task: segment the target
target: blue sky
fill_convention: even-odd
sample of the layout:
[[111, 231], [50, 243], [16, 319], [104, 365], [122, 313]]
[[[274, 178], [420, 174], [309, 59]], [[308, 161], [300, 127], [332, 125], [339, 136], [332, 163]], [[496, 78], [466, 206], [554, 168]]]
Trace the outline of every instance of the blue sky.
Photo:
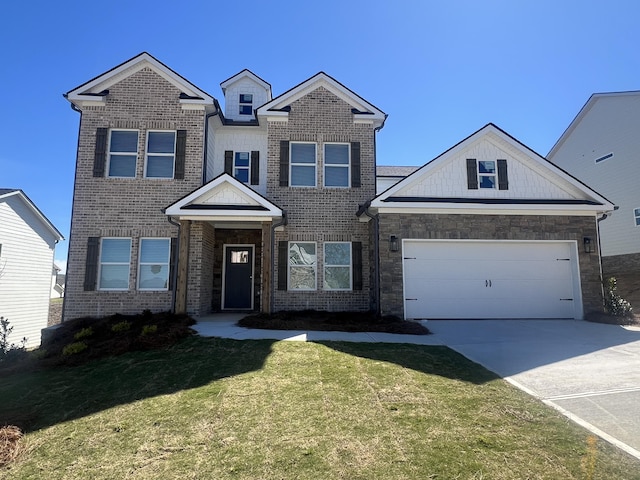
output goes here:
[[179, 2], [133, 0], [104, 2], [28, 1], [4, 4], [0, 32], [0, 145], [0, 187], [22, 189], [68, 239], [57, 246], [56, 259], [64, 267], [68, 247], [79, 113], [73, 112], [62, 94], [145, 50], [204, 90], [222, 101], [219, 83], [246, 67], [270, 83], [276, 96], [321, 70], [326, 72], [390, 115], [377, 140], [378, 164], [421, 165], [491, 121], [542, 155], [546, 154], [593, 92], [640, 90], [640, 2], [629, 0], [444, 1], [414, 0], [325, 0], [321, 2], [245, 0], [241, 2], [186, 0]]

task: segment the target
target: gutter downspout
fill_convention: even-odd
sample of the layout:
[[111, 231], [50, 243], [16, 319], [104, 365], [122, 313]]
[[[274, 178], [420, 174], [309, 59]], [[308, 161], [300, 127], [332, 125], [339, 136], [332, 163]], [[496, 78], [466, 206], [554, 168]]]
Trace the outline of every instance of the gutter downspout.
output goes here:
[[[168, 218], [168, 222], [173, 225], [178, 227], [178, 232], [176, 242], [176, 252], [175, 257], [172, 261], [173, 267], [172, 277], [171, 281], [173, 285], [172, 294], [172, 303], [171, 312], [175, 314], [176, 308], [176, 297], [177, 289], [178, 265], [180, 246], [181, 228], [181, 224], [174, 222], [170, 216], [166, 218]], [[165, 211], [163, 208], [163, 213]]]
[[[597, 234], [599, 261], [600, 277], [601, 281], [600, 283], [601, 293], [603, 301], [603, 311], [604, 309], [604, 302], [605, 298], [604, 285], [605, 281], [603, 273], [602, 262], [602, 251], [600, 233], [600, 222], [608, 218], [608, 213], [603, 213], [602, 217], [596, 219]], [[620, 207], [618, 206], [614, 206], [614, 211]]]
[[373, 279], [374, 299], [376, 315], [381, 315], [379, 276], [379, 219], [378, 215], [372, 215], [369, 211], [371, 201], [367, 201], [361, 208], [362, 213], [373, 220], [374, 224], [374, 257], [373, 266], [374, 272]]
[[276, 288], [276, 282], [275, 259], [276, 256], [275, 251], [275, 229], [281, 226], [286, 226], [288, 223], [287, 213], [286, 210], [283, 210], [282, 220], [278, 223], [272, 224], [271, 229], [271, 240], [270, 238], [271, 246], [271, 282], [270, 303], [269, 307], [270, 313], [273, 313], [274, 305], [274, 300]]
[[208, 150], [208, 138], [209, 134], [208, 130], [209, 120], [212, 116], [218, 115], [219, 111], [218, 105], [216, 101], [215, 106], [215, 111], [211, 113], [205, 114], [204, 131], [204, 146], [203, 150], [204, 154], [203, 157], [202, 181], [202, 185], [206, 184], [207, 172]]

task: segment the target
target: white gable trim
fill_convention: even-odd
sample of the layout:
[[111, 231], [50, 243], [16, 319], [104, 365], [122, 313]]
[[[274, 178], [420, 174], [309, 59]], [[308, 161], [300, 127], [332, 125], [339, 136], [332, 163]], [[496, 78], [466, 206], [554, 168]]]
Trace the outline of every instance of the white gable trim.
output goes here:
[[248, 78], [255, 82], [268, 91], [269, 97], [271, 99], [271, 85], [256, 75], [248, 69], [245, 69], [222, 82], [220, 85], [222, 89], [225, 94], [227, 88], [240, 80], [244, 78]]
[[350, 105], [360, 113], [354, 113], [354, 123], [366, 123], [373, 124], [377, 127], [382, 127], [386, 118], [386, 114], [370, 103], [328, 75], [323, 72], [319, 73], [301, 83], [257, 109], [257, 115], [267, 117], [268, 120], [286, 121], [288, 117], [288, 112], [280, 110], [318, 88], [323, 87]]
[[[165, 209], [165, 215], [182, 220], [231, 221], [270, 221], [283, 216], [282, 210], [252, 189], [228, 174], [224, 173], [176, 202]], [[206, 201], [216, 197], [216, 194], [220, 194], [220, 199], [225, 201], [214, 202]]]
[[4, 202], [8, 198], [15, 196], [20, 199], [25, 206], [30, 210], [53, 236], [56, 242], [64, 240], [64, 238], [54, 225], [50, 222], [31, 200], [20, 190], [15, 190], [10, 192], [0, 195], [0, 202]]
[[[448, 211], [465, 210], [503, 211], [518, 212], [546, 211], [555, 213], [561, 211], [584, 212], [604, 212], [614, 210], [614, 205], [602, 196], [516, 140], [494, 125], [489, 124], [479, 130], [376, 197], [371, 202], [371, 207], [387, 211], [391, 207], [396, 207], [404, 211], [408, 209], [444, 209]], [[468, 202], [461, 201], [451, 202], [437, 202], [433, 199], [429, 202], [394, 202], [393, 198], [398, 193], [423, 178], [432, 174], [462, 151], [484, 137], [488, 138], [495, 137], [522, 156], [530, 160], [538, 173], [550, 181], [555, 178], [558, 185], [564, 183], [574, 190], [571, 195], [578, 193], [596, 205], [565, 205], [541, 202], [535, 205], [520, 204], [516, 198], [512, 204], [484, 204], [477, 198], [469, 198]]]
[[77, 106], [105, 105], [107, 96], [100, 94], [116, 83], [147, 67], [151, 69], [186, 95], [194, 98], [180, 99], [180, 103], [187, 109], [202, 108], [206, 105], [214, 105], [214, 98], [194, 85], [146, 52], [144, 52], [101, 75], [100, 75], [68, 92], [65, 96], [68, 100]]

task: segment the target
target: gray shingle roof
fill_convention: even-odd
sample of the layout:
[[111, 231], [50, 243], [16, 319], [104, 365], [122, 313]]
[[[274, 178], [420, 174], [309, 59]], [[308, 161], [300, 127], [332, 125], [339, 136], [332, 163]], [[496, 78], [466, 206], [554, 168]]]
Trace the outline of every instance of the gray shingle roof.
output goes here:
[[398, 177], [406, 177], [421, 167], [415, 166], [377, 166], [376, 172], [377, 176]]

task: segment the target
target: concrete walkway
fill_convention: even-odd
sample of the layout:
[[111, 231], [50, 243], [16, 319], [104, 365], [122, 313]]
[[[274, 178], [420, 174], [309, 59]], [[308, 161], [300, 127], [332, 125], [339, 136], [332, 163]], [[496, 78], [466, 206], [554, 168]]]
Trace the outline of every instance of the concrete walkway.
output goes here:
[[426, 345], [445, 345], [501, 376], [514, 385], [560, 411], [569, 418], [632, 455], [640, 459], [640, 339], [640, 329], [572, 320], [446, 320], [422, 322], [434, 333], [426, 336], [400, 335], [369, 332], [361, 333], [311, 331], [286, 331], [247, 329], [235, 325], [243, 314], [220, 314], [200, 318], [194, 328], [201, 335], [237, 339], [267, 339], [297, 341], [332, 341], [406, 343]]

